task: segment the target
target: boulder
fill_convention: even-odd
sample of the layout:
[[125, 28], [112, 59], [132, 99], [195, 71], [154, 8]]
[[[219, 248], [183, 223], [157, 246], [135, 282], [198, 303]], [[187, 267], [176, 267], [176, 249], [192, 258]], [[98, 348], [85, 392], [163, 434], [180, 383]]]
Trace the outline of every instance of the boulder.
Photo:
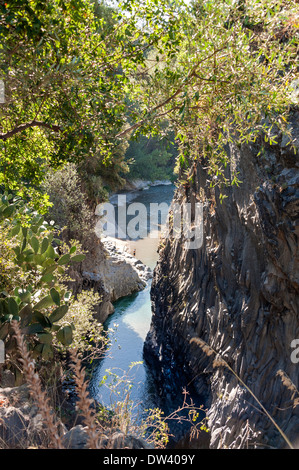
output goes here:
[[146, 441], [139, 437], [136, 437], [132, 435], [127, 435], [121, 432], [115, 432], [111, 437], [110, 439], [107, 447], [110, 449], [125, 449], [123, 448], [132, 449], [147, 449], [152, 448]]
[[69, 449], [82, 449], [86, 448], [86, 446], [88, 439], [88, 435], [85, 427], [81, 425], [76, 425], [78, 426], [75, 426], [65, 433], [62, 440], [64, 448]]

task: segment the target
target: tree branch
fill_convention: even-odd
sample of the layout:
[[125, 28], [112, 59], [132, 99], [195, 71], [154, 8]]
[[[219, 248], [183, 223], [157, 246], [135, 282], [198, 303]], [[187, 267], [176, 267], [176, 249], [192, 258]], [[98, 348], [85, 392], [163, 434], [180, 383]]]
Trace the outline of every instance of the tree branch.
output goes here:
[[[147, 120], [148, 119], [144, 119], [126, 129], [115, 136], [117, 138], [121, 137], [134, 130], [142, 126]], [[178, 107], [174, 107], [170, 109], [155, 116], [157, 118], [163, 117], [164, 116], [177, 109], [179, 109]]]
[[[186, 85], [188, 85], [191, 79], [196, 76], [201, 79], [203, 79], [196, 74], [196, 71], [200, 64], [211, 58], [226, 48], [226, 45], [216, 50], [211, 54], [203, 59], [197, 62], [196, 64], [189, 73], [185, 80], [181, 84], [174, 93], [165, 100], [149, 110], [147, 115], [150, 115], [162, 107], [163, 107], [173, 100], [176, 96], [180, 94]], [[134, 130], [142, 126], [146, 122], [147, 118], [145, 118], [116, 135], [116, 139], [117, 138], [121, 137]], [[161, 115], [166, 114], [165, 112]]]
[[28, 123], [22, 124], [9, 131], [5, 133], [0, 134], [0, 140], [4, 140], [4, 141], [18, 133], [23, 131], [27, 129], [27, 128], [38, 127], [46, 128], [56, 132], [60, 132], [62, 130], [58, 125], [54, 125], [50, 124], [40, 121], [32, 120], [32, 121]]

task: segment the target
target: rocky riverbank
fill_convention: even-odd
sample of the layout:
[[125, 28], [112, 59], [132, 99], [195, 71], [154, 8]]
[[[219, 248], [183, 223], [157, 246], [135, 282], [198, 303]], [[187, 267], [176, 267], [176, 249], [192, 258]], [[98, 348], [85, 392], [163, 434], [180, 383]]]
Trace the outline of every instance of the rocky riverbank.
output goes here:
[[114, 310], [113, 303], [120, 298], [142, 290], [146, 285], [147, 280], [152, 277], [152, 273], [151, 269], [134, 256], [129, 250], [129, 246], [125, 241], [116, 239], [109, 237], [96, 240], [96, 247], [93, 252], [88, 254], [79, 268], [71, 271], [71, 275], [74, 280], [72, 284], [75, 293], [81, 292], [84, 289], [90, 289], [98, 292], [101, 297], [101, 301], [96, 309], [96, 317], [102, 324]]
[[173, 184], [172, 183], [172, 182], [168, 180], [156, 180], [152, 181], [148, 180], [127, 180], [125, 184], [122, 189], [125, 191], [135, 191], [148, 189], [152, 186], [169, 185]]
[[[49, 444], [49, 436], [40, 411], [30, 396], [27, 384], [17, 387], [0, 388], [0, 449], [10, 449], [47, 448]], [[65, 425], [63, 415], [59, 421], [57, 427], [57, 433], [60, 435], [62, 448], [67, 449], [87, 449], [89, 436], [87, 427], [82, 419], [78, 418], [74, 418], [74, 414], [70, 414]], [[99, 448], [106, 449], [145, 449], [150, 447], [146, 441], [139, 437], [132, 435], [126, 435], [118, 429], [108, 428], [99, 435]]]

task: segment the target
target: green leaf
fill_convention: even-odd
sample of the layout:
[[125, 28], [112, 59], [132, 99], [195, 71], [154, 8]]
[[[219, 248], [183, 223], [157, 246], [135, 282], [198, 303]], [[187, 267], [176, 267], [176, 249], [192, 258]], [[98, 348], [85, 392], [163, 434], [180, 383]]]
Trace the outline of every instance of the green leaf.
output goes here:
[[36, 255], [39, 249], [39, 242], [37, 238], [36, 237], [32, 237], [29, 241], [29, 242], [33, 249], [35, 253]]
[[54, 248], [53, 249], [52, 245], [49, 245], [45, 253], [46, 257], [48, 258], [55, 259], [57, 255], [56, 254]]
[[40, 266], [42, 266], [45, 258], [44, 259], [44, 255], [39, 254], [35, 254], [33, 258], [33, 262], [37, 265]]
[[34, 310], [38, 310], [50, 307], [51, 306], [55, 303], [52, 298], [51, 295], [48, 295], [41, 299], [34, 307], [33, 306]]
[[50, 284], [55, 278], [52, 273], [49, 273], [45, 274], [45, 275], [41, 277], [40, 282], [47, 283], [45, 284]]
[[69, 305], [65, 304], [59, 307], [55, 310], [52, 313], [49, 317], [50, 321], [53, 323], [58, 321], [64, 317], [67, 312], [69, 307], [67, 306]]
[[44, 330], [41, 324], [39, 323], [34, 323], [22, 329], [22, 333], [25, 335], [29, 335], [43, 332]]
[[25, 249], [27, 244], [27, 240], [25, 236], [22, 243], [21, 251], [22, 253]]
[[26, 227], [22, 227], [22, 233], [24, 238], [28, 237], [27, 236], [28, 229]]
[[71, 262], [80, 262], [84, 260], [85, 259], [85, 255], [83, 254], [80, 254], [76, 255], [72, 257], [71, 258]]
[[7, 302], [9, 313], [14, 316], [18, 315], [19, 311], [19, 308], [17, 303], [14, 298], [10, 297], [11, 298], [8, 298]]
[[[53, 272], [58, 267], [54, 260], [53, 260], [49, 258], [44, 261], [43, 261], [42, 265], [44, 269], [44, 272], [43, 270], [42, 275], [46, 274], [47, 273]], [[44, 256], [43, 254], [42, 256]]]
[[63, 326], [56, 334], [57, 339], [64, 345], [67, 346], [71, 344], [72, 342], [73, 335], [72, 333], [72, 329], [71, 325], [65, 325], [67, 326]]
[[40, 342], [44, 344], [51, 344], [53, 338], [51, 333], [38, 333], [37, 335]]
[[18, 223], [17, 225], [16, 225], [11, 229], [10, 234], [11, 237], [17, 236], [19, 234], [21, 227]]
[[46, 238], [44, 238], [41, 244], [41, 249], [40, 251], [42, 255], [48, 248], [49, 246], [49, 240]]
[[33, 318], [32, 316], [33, 321], [37, 321], [43, 328], [51, 328], [52, 324], [52, 323], [49, 318], [49, 317], [38, 311], [34, 311], [33, 314]]
[[31, 225], [31, 231], [36, 234], [38, 232], [38, 228], [40, 228], [36, 225]]
[[67, 264], [70, 260], [70, 254], [65, 254], [63, 255], [62, 255], [60, 259], [58, 261], [58, 265], [62, 265]]
[[28, 304], [23, 307], [22, 308], [19, 312], [19, 316], [22, 317], [28, 316], [32, 314], [32, 306], [29, 304]]
[[46, 344], [40, 343], [34, 348], [33, 353], [34, 357], [36, 357], [43, 356], [41, 357], [45, 360], [47, 360], [53, 357], [53, 350], [50, 344]]
[[55, 325], [54, 323], [51, 328], [52, 333], [53, 332], [57, 332], [61, 327], [61, 325], [57, 324]]
[[60, 306], [60, 295], [58, 291], [53, 287], [52, 289], [51, 287], [50, 294], [51, 296], [56, 305]]
[[23, 254], [19, 254], [21, 255], [17, 255], [16, 260], [17, 263], [20, 267], [24, 261], [25, 258]]
[[5, 208], [2, 214], [2, 216], [6, 218], [6, 217], [10, 217], [13, 213], [15, 209], [15, 205], [9, 205], [9, 206]]
[[30, 304], [27, 304], [20, 310], [19, 315], [21, 319], [21, 323], [23, 327], [26, 326], [28, 326], [32, 320], [32, 308]]

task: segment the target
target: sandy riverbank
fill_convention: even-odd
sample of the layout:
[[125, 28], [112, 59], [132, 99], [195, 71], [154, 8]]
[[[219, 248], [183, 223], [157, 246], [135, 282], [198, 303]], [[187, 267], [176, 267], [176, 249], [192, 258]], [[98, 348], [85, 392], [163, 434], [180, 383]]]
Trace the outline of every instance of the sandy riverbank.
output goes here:
[[159, 231], [155, 231], [150, 233], [152, 235], [142, 239], [134, 240], [124, 240], [111, 237], [105, 237], [104, 241], [105, 240], [112, 242], [118, 250], [129, 253], [130, 254], [152, 269], [154, 269], [159, 256], [157, 252], [161, 234]]

